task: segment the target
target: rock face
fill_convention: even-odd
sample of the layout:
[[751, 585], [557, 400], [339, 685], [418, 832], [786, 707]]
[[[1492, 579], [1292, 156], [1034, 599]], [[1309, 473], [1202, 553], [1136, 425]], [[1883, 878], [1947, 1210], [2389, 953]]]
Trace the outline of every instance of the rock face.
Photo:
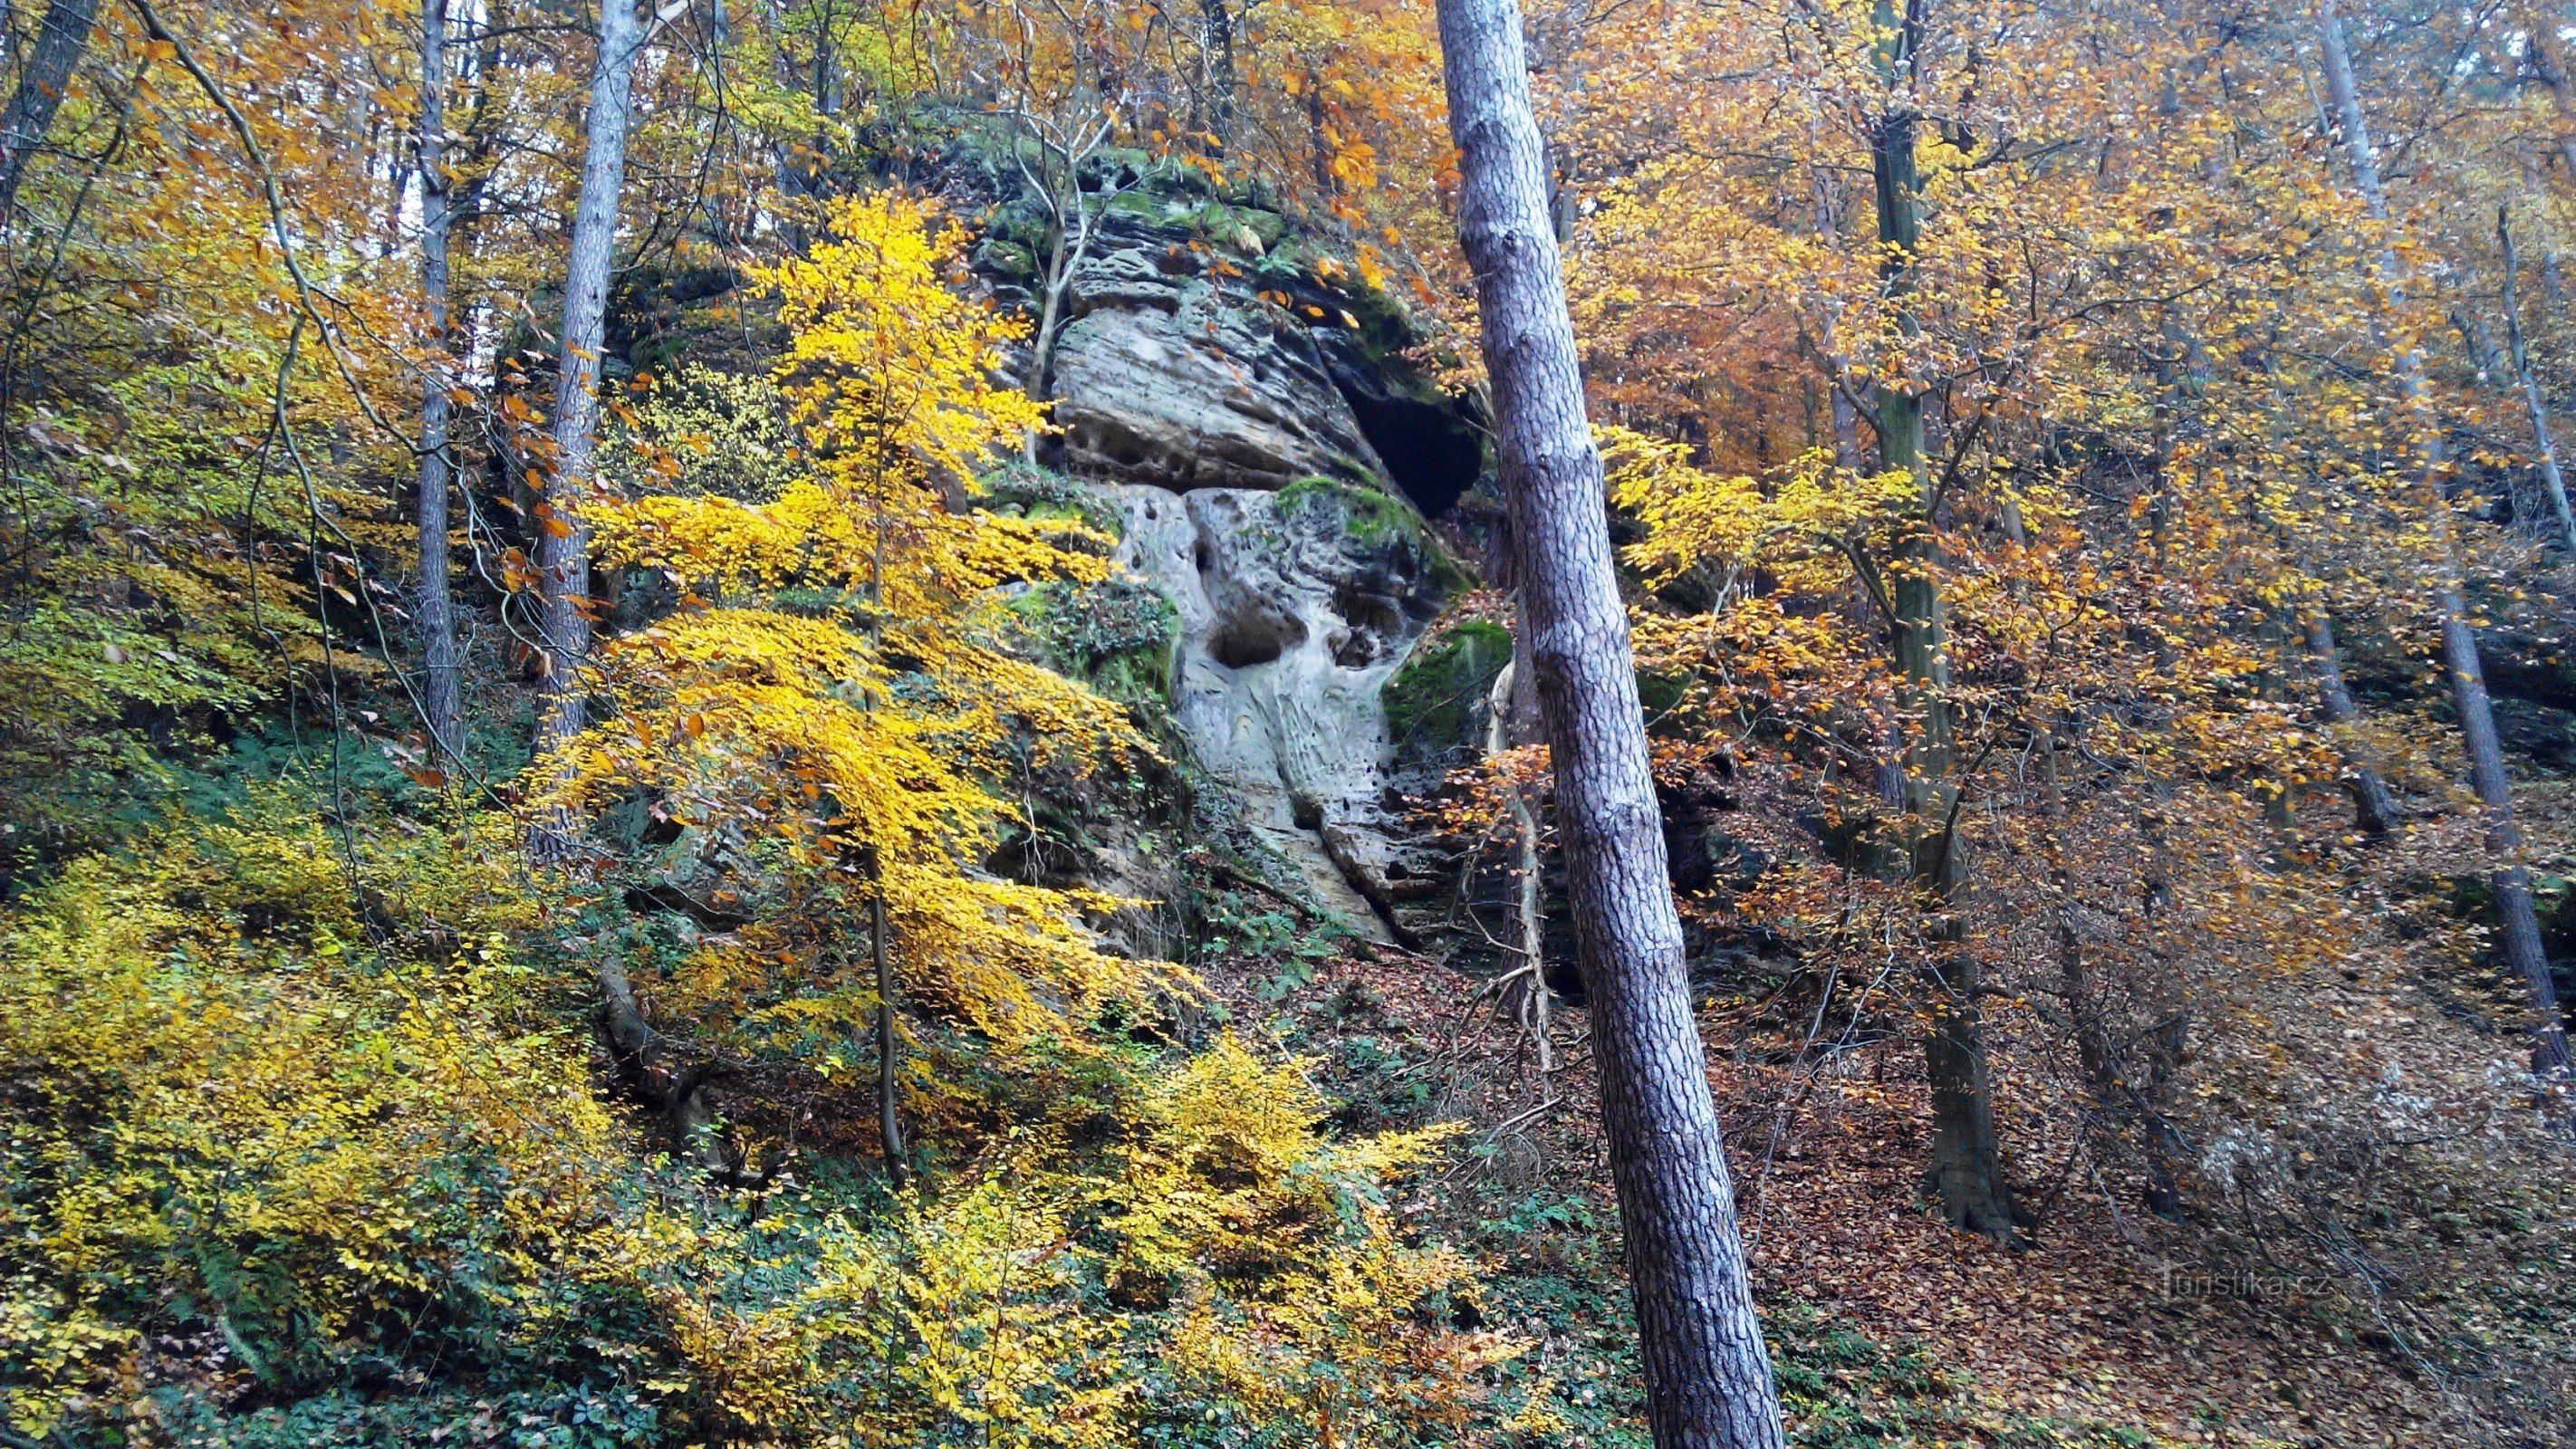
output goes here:
[[[1123, 518], [1123, 560], [1171, 601], [1179, 616], [1169, 693], [1174, 721], [1264, 870], [1379, 940], [1406, 938], [1440, 876], [1395, 785], [1412, 754], [1392, 747], [1383, 690], [1466, 577], [1426, 527], [1421, 506], [1445, 509], [1481, 469], [1481, 435], [1437, 388], [1394, 357], [1407, 327], [1388, 298], [1346, 292], [1255, 193], [1213, 191], [1201, 176], [1157, 172], [1138, 158], [1102, 161], [1086, 184], [1112, 193], [1088, 254], [1070, 276], [1047, 375], [1058, 432], [1040, 458], [1115, 504]], [[1036, 311], [1047, 231], [1025, 198], [1000, 201], [975, 262], [1001, 295]]]
[[1375, 492], [1314, 480], [1279, 491], [1208, 487], [1180, 495], [1149, 483], [1111, 486], [1126, 523], [1122, 560], [1167, 593], [1180, 615], [1171, 709], [1204, 770], [1237, 801], [1245, 829], [1295, 869], [1309, 894], [1375, 940], [1392, 940], [1398, 904], [1433, 888], [1389, 790], [1390, 745], [1382, 693], [1459, 578], [1403, 507]]
[[1384, 488], [1386, 471], [1309, 330], [1273, 304], [1247, 298], [1202, 276], [1166, 273], [1160, 249], [1140, 245], [1086, 260], [1068, 287], [1069, 321], [1060, 332], [1052, 372], [1061, 465], [1076, 475], [1143, 483], [1181, 492], [1207, 487], [1276, 489], [1311, 476]]

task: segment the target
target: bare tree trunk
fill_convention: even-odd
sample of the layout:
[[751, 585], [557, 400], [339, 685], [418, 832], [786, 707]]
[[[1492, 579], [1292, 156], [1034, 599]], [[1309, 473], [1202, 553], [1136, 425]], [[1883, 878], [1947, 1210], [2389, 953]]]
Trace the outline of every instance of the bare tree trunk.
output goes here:
[[1228, 0], [1199, 0], [1205, 75], [1207, 130], [1215, 139], [1210, 151], [1217, 156], [1225, 156], [1232, 143], [1237, 99], [1238, 75], [1236, 48], [1236, 21]]
[[[2305, 627], [2312, 666], [2317, 674], [2319, 694], [2329, 722], [2348, 725], [2361, 717], [2341, 669], [2339, 647], [2329, 615], [2322, 607], [2309, 609]], [[2347, 761], [2353, 776], [2351, 789], [2354, 796], [2357, 827], [2369, 836], [2385, 836], [2399, 815], [2392, 795], [2377, 769], [2356, 753], [2347, 751]]]
[[439, 758], [451, 762], [462, 756], [459, 660], [450, 584], [449, 513], [452, 362], [450, 278], [451, 184], [445, 167], [446, 0], [422, 0], [421, 97], [416, 156], [422, 185], [421, 262], [423, 292], [429, 310], [431, 346], [425, 374], [417, 524], [418, 570], [417, 622], [424, 656], [423, 723]]
[[2576, 512], [2572, 512], [2556, 452], [2544, 399], [2528, 365], [2528, 351], [2520, 320], [2517, 283], [2518, 259], [2505, 208], [2499, 206], [2497, 224], [2504, 272], [2502, 302], [2506, 315], [2508, 342], [2507, 352], [2515, 384], [2521, 394], [2538, 449], [2537, 462], [2544, 486], [2560, 528], [2560, 540], [2572, 555], [2576, 555]]
[[883, 887], [881, 880], [870, 904], [872, 966], [878, 999], [876, 1019], [881, 1142], [889, 1186], [899, 1191], [906, 1185], [899, 1103], [898, 1036], [894, 1004], [894, 982]]
[[546, 658], [536, 745], [542, 751], [559, 748], [578, 736], [587, 721], [583, 674], [590, 646], [588, 531], [581, 517], [581, 495], [592, 486], [604, 322], [631, 113], [632, 67], [643, 40], [633, 0], [603, 0], [587, 124], [586, 152], [567, 271], [556, 408], [553, 424], [554, 464], [539, 508], [542, 627]]
[[[1820, 332], [1819, 359], [1827, 374], [1836, 466], [1855, 473], [1860, 469], [1861, 452], [1858, 411], [1849, 390], [1847, 359], [1842, 352], [1839, 326], [1843, 309], [1841, 302], [1829, 299]], [[1816, 230], [1829, 249], [1839, 242], [1839, 224], [1832, 181], [1824, 168], [1818, 166], [1811, 174]]]
[[46, 9], [24, 71], [4, 113], [0, 111], [0, 228], [6, 228], [14, 212], [14, 199], [25, 174], [27, 162], [44, 139], [70, 87], [72, 76], [88, 45], [96, 14], [97, 0], [53, 0]]
[[[1105, 107], [1101, 115], [1077, 122], [1069, 129], [1055, 127], [1027, 109], [1018, 114], [1021, 129], [1039, 150], [1038, 165], [1031, 167], [1016, 135], [1013, 142], [1024, 187], [1037, 194], [1048, 210], [1051, 223], [1039, 318], [1033, 333], [1025, 391], [1034, 401], [1048, 401], [1055, 351], [1071, 282], [1086, 258], [1102, 215], [1118, 196], [1142, 179], [1108, 183], [1096, 197], [1087, 198], [1082, 187], [1082, 165], [1112, 140], [1115, 107]], [[1031, 434], [1027, 450], [1034, 461], [1037, 435]]]
[[1326, 100], [1320, 77], [1310, 71], [1306, 80], [1306, 105], [1309, 136], [1309, 159], [1311, 176], [1319, 197], [1327, 201], [1338, 195], [1338, 185], [1331, 166], [1333, 149], [1328, 134]]
[[722, 1172], [725, 1164], [714, 1115], [702, 1092], [710, 1074], [704, 1065], [686, 1061], [646, 1019], [621, 959], [613, 954], [602, 957], [595, 973], [603, 991], [597, 1023], [614, 1062], [633, 1094], [657, 1112], [676, 1152], [708, 1172]]
[[[1080, 264], [1080, 252], [1088, 238], [1075, 239], [1060, 218], [1049, 250], [1047, 272], [1042, 283], [1041, 310], [1032, 337], [1032, 348], [1025, 389], [1029, 397], [1040, 402], [1048, 401], [1057, 331], [1073, 269]], [[1078, 216], [1082, 203], [1077, 186], [1072, 205]], [[1031, 433], [1030, 448], [1034, 451], [1037, 434]]]
[[[1966, 874], [1952, 823], [1958, 790], [1944, 608], [1940, 595], [1933, 481], [1925, 460], [1923, 396], [1903, 378], [1879, 387], [1875, 401], [1883, 469], [1916, 477], [1922, 510], [1897, 544], [1900, 556], [1891, 589], [1895, 661], [1905, 682], [1904, 701], [1913, 718], [1903, 757], [1912, 875], [1931, 907], [1926, 934], [1939, 949], [1964, 945], [1963, 927], [1949, 911]], [[2001, 1165], [1982, 1029], [1982, 974], [1972, 952], [1946, 948], [1947, 960], [1926, 964], [1935, 1017], [1924, 1044], [1934, 1123], [1926, 1181], [1952, 1225], [2009, 1243], [2018, 1241], [2016, 1207]], [[1885, 290], [1894, 302], [1901, 333], [1913, 337], [1920, 326], [1908, 303], [1920, 237], [1920, 188], [1915, 147], [1920, 119], [1908, 99], [1916, 37], [1914, 20], [1890, 0], [1876, 0], [1881, 80], [1887, 88], [1887, 109], [1877, 118], [1872, 141]]]
[[1646, 1378], [1649, 1421], [1658, 1449], [1778, 1449], [1782, 1420], [1750, 1291], [1721, 1135], [1689, 996], [1681, 925], [1673, 902], [1625, 615], [1612, 564], [1600, 460], [1593, 443], [1550, 214], [1544, 151], [1529, 99], [1520, 15], [1512, 0], [1438, 0], [1451, 130], [1460, 152], [1459, 234], [1478, 284], [1482, 349], [1492, 383], [1500, 470], [1510, 511], [1537, 687], [1551, 748], [1578, 961], [1587, 984], [1609, 1158], [1616, 1183]]
[[2534, 1071], [2548, 1078], [2564, 1078], [2569, 1074], [2570, 1057], [2554, 983], [2539, 930], [2528, 872], [2520, 858], [2521, 844], [2476, 642], [2457, 591], [2443, 588], [2443, 639], [2475, 788], [2486, 808], [2488, 850], [2503, 862], [2491, 878], [2508, 962], [2525, 980], [2533, 997], [2532, 1058]]
[[[1548, 1081], [1555, 1071], [1550, 1019], [1552, 996], [1545, 974], [1542, 860], [1539, 817], [1525, 788], [1515, 785], [1506, 801], [1514, 821], [1518, 964], [1504, 977], [1504, 1004], [1533, 1040], [1545, 1095], [1554, 1096]], [[1515, 664], [1506, 664], [1488, 693], [1488, 728], [1484, 751], [1490, 761], [1532, 738], [1516, 738], [1513, 700], [1521, 682]], [[1518, 637], [1527, 637], [1527, 622], [1523, 619]]]
[[[2486, 813], [2488, 847], [2503, 862], [2492, 876], [2507, 960], [2531, 991], [2535, 1014], [2532, 1055], [2534, 1071], [2547, 1078], [2564, 1079], [2569, 1073], [2569, 1051], [2546, 954], [2538, 928], [2528, 873], [2520, 859], [2520, 839], [2477, 644], [2465, 602], [2453, 580], [2456, 557], [2441, 480], [2446, 461], [2425, 378], [2421, 350], [2409, 344], [2396, 350], [2396, 364], [2402, 391], [2422, 433], [2427, 506], [2443, 577], [2436, 590], [2445, 655], [2473, 782]], [[2373, 218], [2385, 221], [2390, 213], [2350, 62], [2341, 20], [2332, 0], [2322, 9], [2320, 42], [2327, 88], [2357, 185]], [[2375, 264], [2392, 297], [2402, 301], [2409, 279], [2402, 261], [2391, 249]]]

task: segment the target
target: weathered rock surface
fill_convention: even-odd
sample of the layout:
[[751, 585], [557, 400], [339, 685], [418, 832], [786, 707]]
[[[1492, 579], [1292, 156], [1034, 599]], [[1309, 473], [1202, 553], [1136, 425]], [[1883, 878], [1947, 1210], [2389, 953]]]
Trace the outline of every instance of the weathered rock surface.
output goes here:
[[1052, 371], [1061, 465], [1078, 475], [1150, 484], [1177, 492], [1203, 488], [1278, 488], [1314, 475], [1385, 488], [1385, 470], [1308, 329], [1273, 304], [1248, 298], [1201, 276], [1165, 274], [1149, 250], [1137, 247], [1086, 260], [1068, 289], [1071, 319], [1060, 334]]
[[[1253, 193], [1215, 192], [1198, 176], [1143, 172], [1104, 162], [1090, 184], [1120, 188], [1068, 284], [1047, 378], [1059, 432], [1045, 443], [1041, 460], [1114, 501], [1124, 520], [1123, 560], [1172, 602], [1180, 619], [1169, 693], [1173, 720], [1268, 873], [1380, 940], [1409, 937], [1441, 875], [1398, 789], [1397, 771], [1421, 764], [1391, 748], [1383, 688], [1466, 577], [1434, 538], [1407, 492], [1418, 485], [1436, 509], [1455, 499], [1481, 468], [1481, 436], [1437, 387], [1398, 359], [1406, 324], [1387, 298], [1346, 294]], [[1045, 232], [1022, 199], [998, 204], [976, 264], [1001, 294], [1036, 310]]]
[[1112, 486], [1127, 525], [1121, 560], [1166, 591], [1181, 615], [1171, 711], [1205, 771], [1239, 803], [1244, 826], [1296, 869], [1309, 893], [1370, 937], [1390, 941], [1395, 905], [1437, 885], [1423, 872], [1399, 799], [1390, 799], [1390, 745], [1381, 691], [1439, 610], [1458, 576], [1425, 534], [1382, 495], [1313, 481], [1284, 491], [1211, 487], [1181, 495], [1144, 483]]

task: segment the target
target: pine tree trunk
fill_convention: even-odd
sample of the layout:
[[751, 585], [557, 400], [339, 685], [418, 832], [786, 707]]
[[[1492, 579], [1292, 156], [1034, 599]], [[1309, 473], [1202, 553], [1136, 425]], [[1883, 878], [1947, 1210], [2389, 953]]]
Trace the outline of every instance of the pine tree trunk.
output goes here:
[[42, 143], [68, 91], [79, 60], [86, 51], [96, 15], [97, 0], [52, 0], [43, 16], [25, 68], [5, 112], [0, 112], [0, 228], [5, 228], [13, 217], [15, 196], [34, 150]]
[[[2395, 352], [2401, 390], [2421, 430], [2428, 515], [2444, 580], [2436, 591], [2445, 657], [2474, 786], [2486, 811], [2488, 847], [2503, 863], [2492, 876], [2507, 961], [2531, 992], [2535, 1018], [2531, 1031], [2533, 1069], [2542, 1076], [2562, 1080], [2569, 1075], [2570, 1057], [2549, 965], [2538, 927], [2527, 871], [2520, 860], [2519, 834], [2475, 637], [2464, 598], [2451, 580], [2457, 567], [2448, 504], [2440, 485], [2447, 461], [2418, 349], [2408, 344]], [[2322, 9], [2320, 42], [2327, 89], [2355, 180], [2371, 216], [2385, 223], [2390, 213], [2350, 62], [2341, 20], [2332, 0]], [[2392, 249], [2377, 259], [2376, 267], [2393, 300], [2402, 301], [2409, 281], [2402, 259]]]
[[1461, 156], [1460, 235], [1477, 282], [1501, 473], [1508, 500], [1539, 697], [1550, 743], [1578, 960], [1587, 985], [1605, 1125], [1638, 1320], [1651, 1426], [1658, 1449], [1774, 1449], [1783, 1443], [1782, 1422], [1750, 1291], [1723, 1146], [1692, 1006], [1635, 681], [1626, 614], [1613, 571], [1599, 457], [1592, 440], [1550, 214], [1543, 149], [1529, 99], [1520, 17], [1513, 0], [1439, 0], [1451, 129]]
[[592, 486], [605, 311], [631, 115], [631, 78], [642, 35], [632, 0], [603, 0], [586, 131], [586, 151], [567, 272], [556, 407], [552, 430], [554, 463], [538, 513], [546, 673], [536, 743], [541, 751], [560, 747], [579, 735], [587, 721], [583, 674], [590, 647], [588, 532], [580, 516], [581, 496]]
[[452, 224], [451, 189], [445, 166], [446, 0], [422, 0], [422, 73], [417, 158], [422, 185], [422, 286], [429, 313], [431, 342], [425, 374], [417, 526], [419, 584], [415, 610], [424, 659], [422, 704], [425, 728], [441, 761], [458, 760], [462, 750], [459, 663], [450, 584], [449, 514], [452, 359], [449, 243]]
[[[1962, 926], [1948, 911], [1966, 875], [1951, 825], [1957, 793], [1954, 725], [1951, 717], [1945, 616], [1937, 576], [1939, 562], [1932, 480], [1925, 461], [1922, 394], [1902, 378], [1880, 385], [1876, 398], [1882, 469], [1916, 477], [1921, 511], [1900, 539], [1892, 588], [1894, 652], [1911, 721], [1902, 761], [1912, 875], [1934, 911], [1925, 934], [1940, 949], [1964, 944]], [[1971, 952], [1945, 949], [1947, 959], [1927, 965], [1934, 1021], [1924, 1043], [1934, 1125], [1926, 1181], [1952, 1225], [2014, 1243], [2016, 1210], [2001, 1164], [1982, 1029], [1981, 972]], [[1920, 245], [1920, 192], [1916, 148], [1919, 119], [1902, 91], [1911, 74], [1914, 31], [1891, 0], [1877, 0], [1880, 69], [1890, 102], [1873, 129], [1873, 155], [1884, 284], [1904, 336], [1917, 336], [1920, 326], [1905, 300], [1913, 290], [1912, 263]]]

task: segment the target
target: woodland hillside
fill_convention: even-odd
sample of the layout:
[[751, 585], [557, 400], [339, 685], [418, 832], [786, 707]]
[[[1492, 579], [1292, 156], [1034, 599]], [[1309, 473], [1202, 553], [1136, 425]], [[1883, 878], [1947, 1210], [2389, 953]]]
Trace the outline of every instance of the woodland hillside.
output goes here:
[[2576, 7], [2536, 0], [798, 0], [10, 0], [0, 13], [0, 1446], [1646, 1447], [2576, 1445], [2576, 533], [2559, 452], [2576, 393]]

